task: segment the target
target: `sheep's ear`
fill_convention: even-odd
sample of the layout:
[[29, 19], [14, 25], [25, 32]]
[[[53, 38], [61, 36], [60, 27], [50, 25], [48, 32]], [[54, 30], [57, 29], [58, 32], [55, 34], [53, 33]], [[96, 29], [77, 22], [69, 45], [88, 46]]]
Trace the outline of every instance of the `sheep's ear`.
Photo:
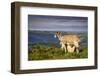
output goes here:
[[58, 34], [60, 32], [55, 32]]
[[61, 35], [61, 32], [59, 32], [59, 35]]
[[57, 33], [60, 34], [60, 32]]

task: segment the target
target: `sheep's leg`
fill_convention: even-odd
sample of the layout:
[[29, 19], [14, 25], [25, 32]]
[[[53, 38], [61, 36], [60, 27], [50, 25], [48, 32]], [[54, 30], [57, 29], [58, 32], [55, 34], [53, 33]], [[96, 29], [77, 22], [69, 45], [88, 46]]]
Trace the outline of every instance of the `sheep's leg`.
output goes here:
[[64, 48], [65, 54], [67, 50], [66, 48], [66, 45], [64, 43], [60, 42], [62, 51]]
[[60, 43], [62, 51], [63, 50], [63, 46], [61, 42]]
[[61, 45], [61, 46], [62, 51], [64, 47]]
[[64, 48], [66, 54], [66, 46], [64, 44]]
[[76, 52], [79, 53], [79, 49], [80, 48], [76, 47]]
[[74, 42], [74, 44], [76, 48], [76, 52], [79, 53], [79, 43], [78, 42]]
[[64, 48], [64, 44], [61, 42], [60, 41], [61, 47], [62, 51]]
[[64, 50], [66, 54], [67, 49], [66, 51], [66, 49], [66, 47], [64, 43], [62, 46], [62, 50]]
[[64, 44], [62, 44], [62, 46], [66, 54], [66, 45]]

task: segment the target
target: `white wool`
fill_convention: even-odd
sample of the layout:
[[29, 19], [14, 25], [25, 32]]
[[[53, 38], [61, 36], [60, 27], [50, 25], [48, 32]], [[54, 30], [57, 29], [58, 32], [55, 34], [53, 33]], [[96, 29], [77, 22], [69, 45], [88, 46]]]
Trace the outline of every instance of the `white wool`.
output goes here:
[[75, 49], [75, 46], [71, 47], [68, 43], [67, 48], [68, 52], [73, 53]]

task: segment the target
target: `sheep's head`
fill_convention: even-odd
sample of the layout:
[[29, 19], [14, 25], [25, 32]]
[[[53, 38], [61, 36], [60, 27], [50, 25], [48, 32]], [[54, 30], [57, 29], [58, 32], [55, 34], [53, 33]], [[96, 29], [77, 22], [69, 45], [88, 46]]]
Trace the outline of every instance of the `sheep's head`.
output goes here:
[[61, 35], [61, 32], [56, 32], [54, 36], [55, 38], [58, 37], [58, 39]]

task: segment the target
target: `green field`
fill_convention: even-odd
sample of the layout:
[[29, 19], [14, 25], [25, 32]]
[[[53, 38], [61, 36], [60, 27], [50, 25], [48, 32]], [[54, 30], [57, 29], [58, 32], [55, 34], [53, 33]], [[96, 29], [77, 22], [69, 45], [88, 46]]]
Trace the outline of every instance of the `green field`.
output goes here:
[[61, 50], [60, 47], [53, 46], [55, 45], [53, 44], [47, 44], [40, 43], [36, 44], [33, 44], [32, 46], [32, 44], [28, 46], [31, 46], [31, 49], [29, 49], [28, 56], [28, 60], [43, 60], [56, 59], [73, 59], [86, 58], [88, 57], [87, 50], [87, 48], [81, 48], [79, 53], [77, 54], [76, 52], [72, 53], [71, 53], [66, 52], [65, 54], [64, 50]]

